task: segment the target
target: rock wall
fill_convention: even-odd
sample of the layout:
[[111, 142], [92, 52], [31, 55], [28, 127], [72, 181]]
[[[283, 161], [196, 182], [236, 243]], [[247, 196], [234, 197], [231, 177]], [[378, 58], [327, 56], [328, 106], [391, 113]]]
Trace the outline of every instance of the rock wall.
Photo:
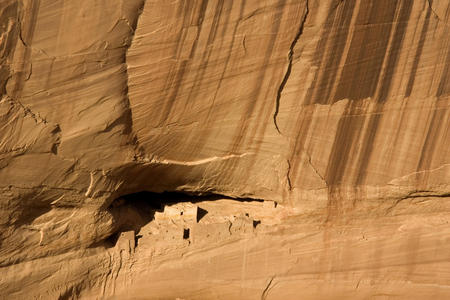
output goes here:
[[[321, 224], [336, 226], [353, 218], [373, 218], [374, 224], [395, 211], [414, 216], [427, 224], [428, 214], [447, 212], [450, 189], [450, 6], [448, 0], [297, 0], [243, 1], [199, 0], [188, 1], [144, 0], [0, 0], [0, 275], [1, 295], [54, 297], [76, 295], [104, 281], [110, 259], [102, 246], [105, 240], [120, 229], [127, 218], [110, 206], [120, 196], [141, 191], [213, 194], [240, 199], [272, 200], [284, 205], [287, 215], [302, 215]], [[50, 278], [64, 261], [76, 261], [48, 284], [53, 288], [35, 286], [44, 278]], [[440, 224], [433, 243], [448, 239], [448, 227]], [[420, 260], [406, 260], [404, 264], [416, 265], [428, 260], [431, 250]], [[399, 247], [416, 247], [400, 236]], [[45, 260], [48, 269], [29, 274]], [[321, 250], [331, 241], [311, 241]], [[395, 250], [378, 254], [384, 263]], [[439, 250], [436, 243], [437, 255], [445, 260], [445, 247]], [[262, 283], [269, 277], [267, 270], [261, 276]], [[323, 257], [333, 256], [329, 250], [323, 250]], [[403, 226], [403, 217], [392, 223]], [[200, 294], [199, 298], [214, 297], [209, 294]], [[295, 235], [295, 230], [287, 231], [286, 236]], [[355, 228], [366, 226], [355, 221]], [[449, 270], [446, 264], [441, 273]]]

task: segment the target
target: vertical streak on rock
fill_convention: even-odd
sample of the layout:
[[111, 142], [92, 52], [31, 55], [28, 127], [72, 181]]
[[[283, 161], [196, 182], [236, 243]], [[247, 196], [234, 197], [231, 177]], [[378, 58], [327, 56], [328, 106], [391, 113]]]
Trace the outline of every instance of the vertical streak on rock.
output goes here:
[[[162, 113], [157, 126], [159, 127], [163, 126], [165, 121], [168, 119], [172, 109], [173, 104], [181, 92], [182, 84], [185, 79], [185, 75], [189, 72], [190, 66], [189, 61], [194, 58], [195, 53], [197, 53], [197, 49], [200, 37], [203, 27], [204, 20], [207, 13], [208, 4], [208, 0], [202, 0], [200, 6], [194, 8], [197, 17], [193, 25], [197, 26], [197, 33], [189, 54], [189, 60], [182, 60], [182, 61], [176, 64], [180, 64], [174, 67], [175, 76], [172, 79], [168, 85], [167, 89], [170, 90], [165, 97]], [[198, 72], [193, 83], [196, 83], [200, 81], [204, 74], [203, 72]], [[183, 22], [190, 23], [187, 11], [184, 19], [183, 17]], [[177, 47], [182, 47], [182, 43], [178, 42]], [[194, 85], [189, 96], [191, 96], [192, 90], [197, 89]], [[203, 66], [206, 66], [207, 60], [203, 62]], [[211, 28], [210, 37], [213, 30]], [[182, 34], [182, 31], [180, 31], [180, 38]]]
[[431, 8], [428, 8], [425, 17], [424, 25], [423, 25], [418, 44], [416, 53], [414, 57], [414, 61], [409, 78], [405, 93], [405, 96], [408, 97], [411, 95], [412, 89], [416, 78], [416, 74], [424, 45], [425, 44], [426, 36], [428, 32], [429, 23], [431, 14]]
[[[331, 98], [330, 95], [332, 85], [340, 85], [335, 80], [338, 70], [337, 66], [341, 57], [345, 57], [343, 62], [345, 66], [349, 52], [346, 56], [344, 53], [347, 43], [351, 42], [350, 37], [353, 39], [353, 35], [350, 35], [350, 25], [353, 14], [357, 19], [359, 16], [359, 8], [356, 10], [356, 1], [344, 1], [342, 5], [337, 6], [329, 12], [325, 22], [325, 29], [320, 38], [315, 51], [315, 60], [319, 70], [324, 70], [315, 74], [312, 84], [308, 91], [304, 100], [306, 104], [332, 104], [336, 98]], [[341, 70], [340, 78], [343, 76], [344, 70]], [[349, 45], [349, 51], [351, 52]]]
[[[427, 131], [425, 140], [422, 145], [420, 158], [417, 165], [416, 171], [418, 172], [433, 168], [434, 167], [433, 162], [434, 160], [441, 161], [439, 154], [445, 152], [434, 151], [433, 148], [440, 144], [439, 141], [441, 139], [445, 139], [446, 134], [444, 132], [448, 127], [448, 121], [446, 121], [447, 109], [434, 109], [430, 115], [430, 119]], [[417, 177], [418, 180], [421, 177]], [[438, 157], [436, 158], [436, 154]]]
[[14, 54], [14, 49], [17, 42], [18, 37], [17, 30], [17, 20], [18, 6], [17, 2], [12, 2], [12, 4], [4, 4], [4, 7], [0, 11], [0, 79], [0, 99], [6, 92], [6, 86], [8, 82], [12, 75], [11, 74], [12, 72], [10, 64], [10, 60]]
[[273, 115], [273, 121], [276, 129], [279, 134], [282, 134], [277, 123], [277, 115], [278, 117], [281, 95], [288, 80], [291, 73], [293, 60], [294, 49], [299, 39], [303, 32], [304, 28], [309, 12], [309, 5], [308, 0], [306, 0], [305, 5], [305, 11], [299, 28], [296, 35], [293, 40], [290, 47], [288, 55], [288, 66], [286, 72], [278, 89], [277, 94], [276, 100], [275, 111]]
[[[330, 184], [340, 184], [344, 181], [353, 184], [363, 184], [367, 173], [367, 168], [382, 116], [379, 112], [383, 109], [383, 103], [388, 99], [391, 88], [391, 80], [395, 70], [398, 56], [403, 43], [407, 23], [412, 7], [408, 2], [403, 1], [391, 8], [388, 15], [388, 20], [393, 23], [388, 34], [379, 30], [376, 31], [375, 37], [379, 37], [383, 43], [381, 48], [386, 52], [375, 56], [380, 63], [380, 66], [375, 65], [372, 59], [369, 70], [376, 70], [376, 76], [372, 77], [359, 71], [356, 64], [348, 64], [347, 74], [342, 78], [352, 78], [351, 83], [350, 81], [343, 83], [334, 100], [345, 98], [349, 96], [352, 100], [339, 122], [325, 177]], [[371, 114], [368, 118], [366, 127], [364, 126], [366, 118], [357, 114], [363, 107], [363, 103], [355, 100], [373, 96], [379, 103], [371, 108]], [[358, 49], [355, 41], [351, 42], [355, 44], [351, 52], [358, 53], [356, 62], [362, 61], [363, 54], [370, 50], [365, 44], [364, 52]], [[353, 78], [367, 78], [367, 89], [362, 95], [358, 89], [360, 83]], [[343, 176], [348, 173], [345, 168], [356, 170], [354, 176]], [[363, 43], [369, 39], [369, 34], [363, 33], [360, 37]], [[363, 140], [361, 150], [356, 145], [358, 140]], [[385, 21], [385, 19], [370, 21], [375, 22]], [[354, 71], [357, 76], [353, 76]]]
[[26, 72], [26, 64], [30, 62], [31, 58], [31, 46], [39, 12], [40, 4], [40, 0], [36, 1], [26, 1], [19, 6], [18, 11], [19, 14], [17, 22], [18, 30], [18, 37], [23, 45], [22, 51], [17, 51], [20, 48], [16, 48], [16, 55], [22, 56], [16, 61], [20, 61], [20, 70], [14, 70], [18, 75], [14, 76], [13, 87], [10, 96], [14, 99], [20, 98], [24, 83], [27, 77], [29, 72]]
[[[216, 6], [214, 9], [214, 14], [212, 20], [211, 27], [209, 31], [206, 43], [207, 47], [206, 52], [202, 58], [200, 65], [200, 71], [196, 75], [193, 88], [189, 92], [188, 99], [192, 99], [193, 95], [198, 94], [201, 89], [202, 83], [205, 77], [210, 60], [213, 53], [213, 48], [220, 25], [220, 20], [223, 14], [225, 3], [224, 1], [218, 1]], [[208, 1], [206, 1], [206, 5], [202, 7], [201, 16], [202, 21], [205, 17]], [[198, 30], [197, 37], [195, 40], [196, 46], [199, 41], [200, 37], [200, 30]], [[193, 58], [195, 54], [194, 50], [189, 57]]]
[[[338, 62], [336, 70], [336, 74], [334, 78], [335, 82], [338, 83], [341, 81], [342, 75], [348, 55], [350, 50], [351, 44], [350, 42], [345, 42], [341, 53], [339, 62]], [[356, 1], [352, 10], [353, 12], [350, 18], [348, 31], [347, 34], [347, 40], [352, 41], [357, 30], [356, 25], [360, 11], [361, 1]], [[333, 84], [326, 99], [335, 99], [338, 86], [337, 84]]]
[[133, 123], [132, 112], [129, 97], [129, 81], [128, 66], [127, 59], [128, 55], [128, 51], [132, 44], [134, 40], [137, 27], [140, 17], [144, 9], [145, 4], [145, 0], [142, 0], [138, 7], [137, 15], [131, 24], [131, 35], [130, 40], [123, 55], [124, 55], [124, 60], [126, 75], [125, 97], [126, 105], [128, 109], [127, 115], [125, 117], [126, 123], [129, 127], [127, 132], [131, 134], [130, 138], [133, 142], [136, 151], [138, 149], [138, 139], [133, 137], [133, 130], [132, 121]]
[[436, 96], [439, 97], [444, 96], [448, 96], [450, 93], [450, 85], [449, 81], [450, 73], [450, 49], [447, 49], [447, 53], [446, 58], [444, 62], [444, 68], [439, 85], [436, 92]]
[[395, 74], [398, 62], [398, 58], [403, 47], [404, 37], [406, 33], [408, 21], [410, 17], [412, 9], [412, 3], [407, 1], [403, 1], [397, 6], [393, 21], [394, 23], [390, 36], [386, 45], [386, 53], [378, 78], [379, 78], [378, 83], [373, 94], [374, 99], [382, 103], [386, 102], [389, 98], [392, 87], [392, 79]]
[[[247, 103], [244, 112], [241, 116], [250, 116], [255, 114], [256, 110], [258, 115], [265, 115], [262, 111], [264, 107], [262, 104], [268, 99], [269, 92], [271, 94], [272, 89], [265, 88], [261, 88], [261, 85], [273, 77], [268, 74], [266, 66], [271, 62], [274, 49], [277, 42], [277, 35], [273, 34], [265, 41], [266, 46], [264, 49], [264, 55], [259, 64], [257, 77], [259, 80], [254, 82], [250, 87], [253, 92], [252, 96], [256, 102], [251, 101]], [[242, 126], [239, 126], [234, 132], [233, 143], [230, 152], [234, 153], [241, 152], [240, 148], [246, 140], [250, 140], [254, 141], [254, 138], [257, 134], [258, 128], [261, 124], [264, 129], [267, 124], [264, 122], [260, 122], [250, 127], [244, 119], [242, 119]], [[278, 1], [278, 6], [273, 17], [273, 22], [271, 22], [271, 32], [276, 32], [278, 33], [282, 24], [282, 18], [284, 10], [287, 4], [286, 1]], [[277, 84], [279, 80], [274, 80], [273, 83], [267, 83], [270, 86]], [[268, 110], [267, 115], [268, 116], [272, 113]], [[257, 105], [253, 103], [261, 103]]]
[[[239, 24], [240, 23], [242, 19], [245, 2], [246, 1], [242, 1], [240, 7], [238, 21], [235, 25], [233, 30], [231, 43], [230, 44], [227, 50], [228, 54], [224, 64], [223, 70], [220, 77], [218, 85], [214, 94], [212, 102], [211, 107], [214, 107], [214, 103], [218, 95], [218, 93], [222, 85], [224, 79], [230, 62], [232, 51], [234, 45]], [[245, 51], [246, 53], [245, 39], [245, 35], [242, 42]], [[208, 120], [210, 117], [210, 112], [208, 115]]]

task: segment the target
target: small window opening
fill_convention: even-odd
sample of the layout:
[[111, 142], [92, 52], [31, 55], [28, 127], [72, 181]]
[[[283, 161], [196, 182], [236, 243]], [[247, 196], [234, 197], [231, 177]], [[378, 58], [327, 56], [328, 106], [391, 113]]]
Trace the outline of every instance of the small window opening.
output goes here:
[[183, 239], [189, 239], [190, 233], [190, 229], [188, 228], [186, 229], [184, 229], [183, 232]]
[[261, 225], [261, 221], [259, 220], [253, 220], [253, 228], [256, 228], [260, 223]]

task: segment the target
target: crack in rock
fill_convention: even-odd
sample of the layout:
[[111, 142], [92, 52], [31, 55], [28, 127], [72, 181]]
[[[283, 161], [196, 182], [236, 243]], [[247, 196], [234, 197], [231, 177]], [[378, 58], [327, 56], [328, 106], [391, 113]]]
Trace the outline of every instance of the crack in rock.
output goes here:
[[[18, 104], [23, 110], [25, 114], [25, 115], [29, 115], [33, 118], [37, 125], [38, 124], [43, 123], [43, 124], [47, 124], [49, 123], [45, 118], [41, 117], [39, 113], [35, 113], [28, 107], [24, 105], [17, 99], [11, 98], [8, 94], [7, 98], [14, 106], [14, 103]], [[57, 123], [56, 125], [59, 127], [59, 126]]]
[[303, 33], [304, 28], [309, 12], [309, 5], [308, 0], [306, 0], [305, 12], [299, 28], [296, 35], [291, 43], [288, 55], [288, 66], [286, 72], [278, 89], [277, 94], [276, 100], [275, 111], [273, 115], [273, 121], [276, 129], [279, 134], [281, 134], [277, 121], [280, 105], [281, 96], [285, 86], [291, 74], [293, 61], [294, 49], [300, 37]]
[[272, 286], [273, 288], [272, 284], [273, 280], [274, 280], [275, 276], [272, 276], [264, 289], [261, 296], [261, 300], [265, 300], [267, 297], [269, 291]]
[[21, 21], [22, 20], [18, 19], [17, 20], [18, 38], [24, 47], [31, 50], [32, 51], [36, 51], [36, 52], [44, 54], [46, 57], [55, 59], [57, 57], [51, 56], [45, 51], [43, 49], [34, 47], [28, 44], [23, 37], [22, 30], [22, 26]]
[[291, 168], [291, 164], [289, 159], [287, 159], [287, 170], [286, 177], [288, 185], [289, 190], [292, 191], [292, 184], [290, 176]]
[[431, 12], [438, 21], [443, 23], [444, 25], [448, 26], [449, 24], [439, 16], [433, 8], [432, 1], [433, 0], [427, 0], [428, 5]]
[[321, 180], [325, 183], [326, 187], [328, 187], [329, 186], [325, 178], [321, 175], [313, 164], [312, 161], [311, 156], [305, 151], [303, 152], [307, 155], [308, 159], [308, 162], [311, 167]]
[[413, 191], [402, 197], [394, 201], [391, 206], [386, 209], [386, 213], [388, 214], [392, 212], [399, 204], [405, 200], [411, 200], [417, 198], [450, 198], [450, 193], [435, 193], [431, 191]]

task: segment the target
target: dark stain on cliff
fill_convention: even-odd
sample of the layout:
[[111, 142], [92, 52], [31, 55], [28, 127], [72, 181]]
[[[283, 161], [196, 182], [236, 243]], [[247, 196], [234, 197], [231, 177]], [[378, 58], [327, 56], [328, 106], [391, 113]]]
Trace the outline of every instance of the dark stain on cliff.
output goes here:
[[[355, 1], [348, 1], [329, 16], [326, 27], [333, 28], [334, 32], [326, 31], [320, 41], [316, 50], [317, 55], [315, 59], [321, 71], [317, 76], [314, 83], [308, 93], [307, 98], [310, 103], [331, 104], [341, 99], [362, 99], [378, 95], [377, 100], [384, 102], [389, 94], [392, 78], [395, 71], [397, 62], [413, 3], [409, 1], [401, 1], [382, 0], [378, 1], [362, 1], [360, 10], [355, 11]], [[348, 53], [345, 58], [345, 62], [341, 70], [339, 65], [345, 48], [348, 43]], [[358, 14], [353, 28], [349, 29], [353, 13]], [[350, 29], [353, 30], [351, 40], [347, 41]], [[340, 80], [335, 83], [337, 76]], [[325, 57], [325, 53], [331, 52]], [[341, 76], [337, 75], [341, 71]]]
[[[391, 30], [393, 30], [393, 36], [390, 48], [387, 51], [387, 60], [386, 69], [381, 79], [381, 85], [377, 100], [381, 102], [385, 102], [389, 95], [391, 89], [392, 79], [395, 73], [399, 55], [402, 50], [402, 46], [405, 34], [413, 5], [413, 1], [402, 1], [401, 6], [397, 9], [399, 10], [398, 14], [393, 18], [394, 26]], [[416, 57], [415, 59], [417, 60], [420, 58]]]
[[430, 21], [431, 9], [427, 6], [428, 8], [425, 19], [425, 22], [422, 29], [415, 56], [414, 61], [409, 78], [405, 93], [405, 96], [408, 97], [411, 95], [412, 90], [415, 80], [419, 62], [422, 53], [426, 38], [426, 34], [427, 34]]
[[18, 26], [18, 36], [24, 45], [25, 49], [24, 54], [21, 60], [22, 65], [15, 78], [15, 83], [12, 92], [12, 98], [19, 98], [22, 92], [24, 85], [25, 80], [28, 76], [26, 70], [27, 69], [26, 65], [30, 63], [32, 50], [30, 46], [32, 43], [40, 7], [40, 0], [39, 0], [29, 2], [30, 7], [26, 9], [23, 7], [19, 6], [19, 12], [17, 24]]
[[14, 54], [15, 45], [18, 39], [18, 26], [17, 22], [18, 18], [18, 3], [15, 1], [10, 4], [3, 7], [0, 11], [0, 35], [4, 37], [0, 42], [0, 97], [6, 93], [6, 85], [11, 75], [10, 61]]
[[[343, 54], [350, 29], [350, 24], [355, 6], [355, 1], [345, 1], [343, 5], [339, 5], [336, 9], [332, 9], [328, 16], [324, 25], [325, 31], [323, 32], [316, 49], [316, 56], [314, 59], [323, 72], [318, 72], [316, 75], [312, 85], [307, 94], [306, 98], [307, 104], [316, 103], [324, 104], [327, 103], [331, 92], [332, 86], [337, 74], [340, 60]], [[325, 60], [328, 48], [332, 49], [332, 54]]]
[[450, 76], [450, 48], [447, 48], [447, 53], [446, 58], [444, 64], [445, 65], [444, 70], [441, 76], [441, 80], [438, 87], [436, 95], [438, 97], [445, 96], [449, 96], [450, 94], [450, 84], [449, 80]]

